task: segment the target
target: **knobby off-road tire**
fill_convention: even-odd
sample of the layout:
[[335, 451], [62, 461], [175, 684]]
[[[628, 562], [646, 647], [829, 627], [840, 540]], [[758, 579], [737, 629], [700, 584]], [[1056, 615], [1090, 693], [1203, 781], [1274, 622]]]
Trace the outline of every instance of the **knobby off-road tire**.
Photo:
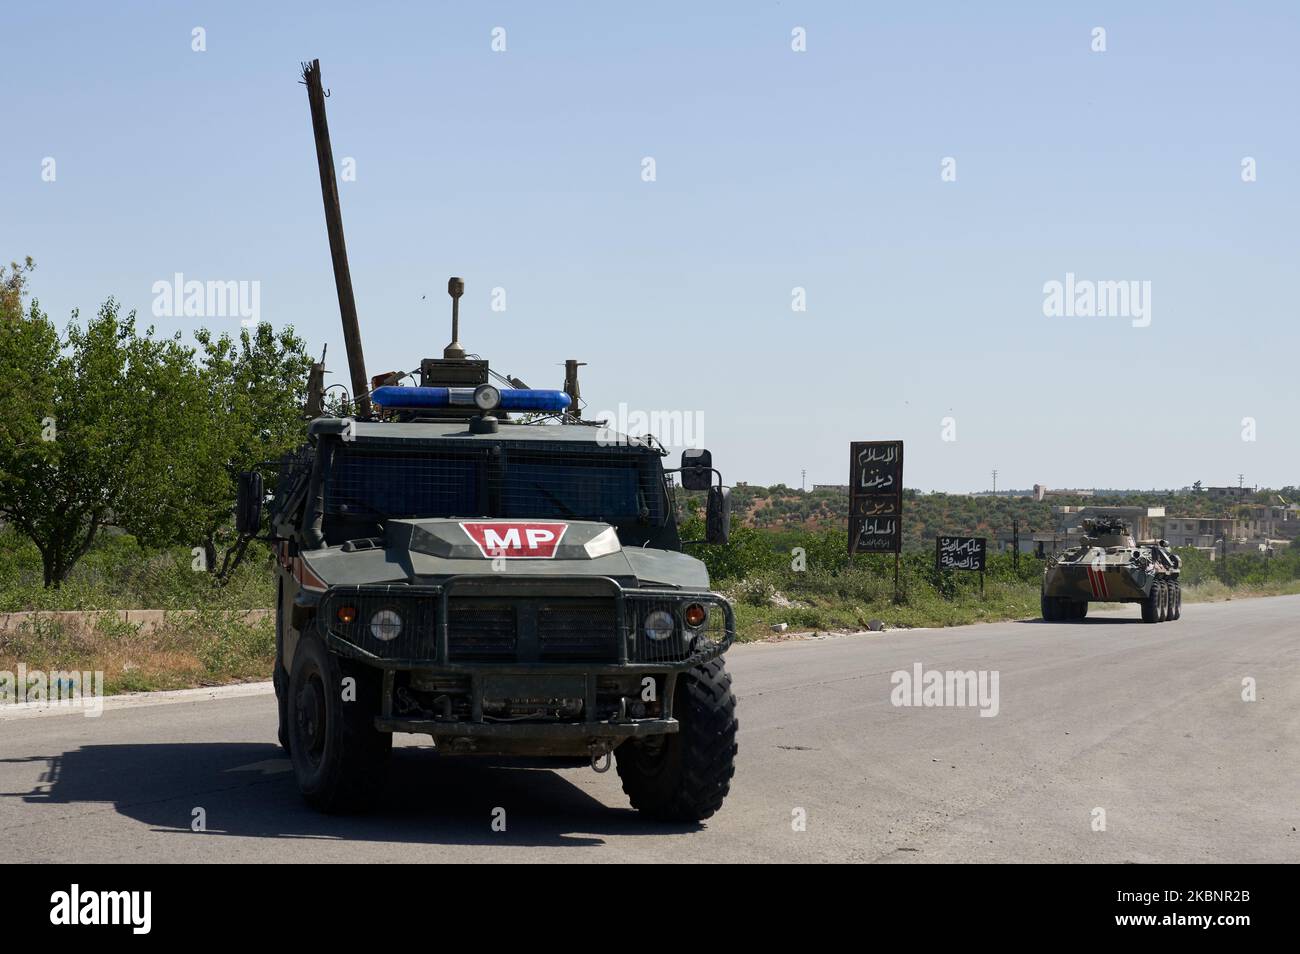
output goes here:
[[278, 718], [278, 742], [286, 754], [290, 754], [290, 745], [288, 711], [288, 693], [289, 675], [284, 666], [283, 611], [283, 580], [279, 580], [277, 584], [276, 623], [276, 652], [273, 670], [273, 686], [277, 700]]
[[273, 670], [273, 686], [277, 698], [278, 718], [278, 730], [277, 735], [279, 744], [286, 754], [291, 754], [289, 727], [288, 702], [288, 690], [289, 677], [278, 655]]
[[1141, 602], [1141, 618], [1144, 623], [1154, 623], [1159, 622], [1159, 597], [1160, 585], [1159, 581], [1154, 581], [1148, 594]]
[[665, 821], [690, 822], [705, 820], [721, 808], [733, 776], [737, 744], [736, 702], [723, 661], [720, 657], [689, 670], [679, 677], [672, 712], [681, 725], [678, 733], [645, 740], [628, 740], [616, 749], [616, 766], [625, 792], [634, 808], [651, 817]]
[[[360, 811], [370, 806], [383, 789], [392, 745], [392, 734], [374, 729], [373, 721], [378, 712], [382, 682], [379, 672], [348, 662], [328, 653], [318, 636], [304, 634], [298, 645], [289, 681], [288, 704], [290, 751], [300, 791], [308, 803], [319, 810], [330, 813]], [[344, 677], [355, 678], [355, 701], [344, 701]]]

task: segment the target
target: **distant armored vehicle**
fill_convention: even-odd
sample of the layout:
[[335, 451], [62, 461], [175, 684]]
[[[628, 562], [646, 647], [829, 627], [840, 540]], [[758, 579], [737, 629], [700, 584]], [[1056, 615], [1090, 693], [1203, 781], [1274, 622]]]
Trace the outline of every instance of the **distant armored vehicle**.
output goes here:
[[[318, 62], [303, 66], [316, 130], [319, 165], [353, 387], [346, 409], [325, 407], [322, 367], [314, 369], [307, 443], [282, 463], [269, 520], [278, 562], [274, 683], [279, 705], [279, 733], [306, 801], [325, 812], [363, 807], [380, 791], [395, 732], [429, 735], [441, 754], [541, 757], [571, 762], [576, 758], [603, 772], [614, 763], [633, 807], [654, 818], [694, 822], [713, 815], [728, 793], [737, 747], [736, 701], [722, 657], [736, 634], [729, 600], [711, 591], [706, 565], [684, 547], [728, 540], [729, 496], [707, 450], [684, 450], [680, 469], [664, 467], [665, 450], [653, 438], [622, 435], [581, 417], [576, 359], [568, 362], [564, 390], [536, 390], [497, 372], [459, 345], [460, 278], [451, 278], [452, 340], [440, 357], [420, 360], [415, 386], [400, 386], [400, 372], [367, 378], [347, 265]], [[673, 472], [684, 490], [706, 493], [704, 541], [680, 538]], [[245, 537], [258, 533], [264, 494], [258, 473], [241, 474], [237, 526]]]
[[1089, 602], [1133, 602], [1141, 604], [1142, 621], [1152, 623], [1178, 619], [1181, 611], [1180, 560], [1164, 540], [1135, 542], [1126, 523], [1119, 518], [1095, 518], [1084, 521], [1085, 535], [1080, 545], [1066, 550], [1046, 567], [1041, 587], [1041, 609], [1043, 618], [1050, 621], [1081, 620], [1086, 617]]

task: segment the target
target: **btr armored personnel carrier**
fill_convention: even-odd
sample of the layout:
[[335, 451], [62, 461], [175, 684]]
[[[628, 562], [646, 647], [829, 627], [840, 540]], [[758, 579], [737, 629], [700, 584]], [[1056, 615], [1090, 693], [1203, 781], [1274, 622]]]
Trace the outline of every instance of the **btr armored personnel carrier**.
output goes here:
[[1041, 609], [1044, 620], [1081, 620], [1086, 617], [1089, 602], [1133, 602], [1141, 604], [1142, 621], [1151, 623], [1179, 619], [1181, 611], [1180, 559], [1163, 540], [1135, 542], [1127, 524], [1119, 518], [1095, 518], [1083, 521], [1085, 534], [1079, 546], [1071, 547], [1055, 558], [1045, 569], [1041, 591]]
[[[710, 588], [706, 566], [683, 547], [728, 540], [729, 496], [707, 450], [684, 451], [679, 469], [664, 468], [664, 451], [653, 438], [622, 435], [582, 418], [576, 361], [568, 362], [564, 389], [535, 391], [466, 354], [459, 342], [460, 278], [451, 279], [453, 339], [440, 358], [420, 360], [418, 375], [387, 374], [367, 382], [346, 264], [318, 63], [304, 65], [353, 387], [347, 414], [322, 412], [309, 423], [307, 443], [281, 467], [268, 517], [278, 563], [275, 683], [281, 743], [289, 752], [301, 792], [313, 806], [329, 811], [363, 808], [380, 791], [395, 732], [429, 735], [441, 755], [542, 756], [617, 770], [632, 806], [655, 818], [691, 822], [712, 816], [728, 793], [736, 751], [736, 702], [722, 657], [736, 633], [732, 606]], [[682, 541], [676, 517], [674, 472], [683, 489], [706, 492], [705, 541]], [[246, 535], [261, 527], [261, 478], [252, 472], [241, 477], [236, 525]], [[321, 365], [312, 372], [308, 407], [322, 409]]]

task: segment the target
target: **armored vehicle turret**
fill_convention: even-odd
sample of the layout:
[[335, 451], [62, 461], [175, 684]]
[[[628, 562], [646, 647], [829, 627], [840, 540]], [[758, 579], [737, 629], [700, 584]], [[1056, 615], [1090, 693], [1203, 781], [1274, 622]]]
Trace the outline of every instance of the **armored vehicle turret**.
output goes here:
[[1041, 612], [1045, 621], [1084, 620], [1090, 602], [1128, 602], [1141, 604], [1142, 621], [1152, 623], [1178, 619], [1181, 613], [1180, 560], [1164, 540], [1135, 541], [1127, 523], [1120, 518], [1100, 517], [1083, 521], [1084, 535], [1079, 545], [1066, 550], [1049, 563], [1044, 573], [1041, 590]]

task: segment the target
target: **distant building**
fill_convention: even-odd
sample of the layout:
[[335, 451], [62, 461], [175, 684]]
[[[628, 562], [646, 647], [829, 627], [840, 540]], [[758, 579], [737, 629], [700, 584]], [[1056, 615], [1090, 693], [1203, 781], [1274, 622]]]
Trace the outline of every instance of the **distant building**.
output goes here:
[[1052, 490], [1041, 484], [1035, 484], [1033, 490], [1033, 496], [1036, 501], [1042, 501], [1050, 497], [1080, 497], [1087, 498], [1095, 495], [1095, 491], [1090, 489], [1064, 489]]
[[1211, 487], [1205, 488], [1205, 491], [1211, 499], [1245, 499], [1256, 493], [1255, 489], [1248, 487], [1240, 487], [1231, 486], [1227, 487]]
[[1231, 542], [1243, 536], [1238, 520], [1233, 517], [1213, 518], [1178, 516], [1170, 515], [1160, 522], [1158, 532], [1174, 546], [1187, 546], [1201, 548], [1212, 548], [1221, 547], [1224, 540]]
[[[1038, 532], [1022, 529], [1018, 537], [1019, 552], [1036, 556], [1042, 558], [1053, 555], [1056, 551], [1058, 542], [1064, 542], [1064, 536], [1053, 532]], [[1009, 553], [1015, 548], [1016, 540], [1011, 530], [1001, 530], [996, 533], [995, 539], [996, 551], [1000, 553]]]
[[1282, 532], [1291, 528], [1282, 526], [1290, 523], [1295, 518], [1288, 507], [1275, 505], [1257, 505], [1237, 507], [1237, 515], [1242, 533], [1249, 538], [1266, 539], [1280, 535], [1287, 535]]
[[836, 493], [847, 496], [849, 493], [849, 484], [840, 485], [814, 484], [812, 488], [813, 492], [823, 491]]
[[1294, 525], [1295, 516], [1288, 507], [1268, 505], [1238, 507], [1236, 516], [1213, 518], [1169, 515], [1162, 523], [1159, 532], [1175, 546], [1194, 546], [1200, 548], [1216, 548], [1220, 552], [1252, 552], [1258, 550], [1269, 551], [1275, 548], [1273, 540], [1289, 538]]

